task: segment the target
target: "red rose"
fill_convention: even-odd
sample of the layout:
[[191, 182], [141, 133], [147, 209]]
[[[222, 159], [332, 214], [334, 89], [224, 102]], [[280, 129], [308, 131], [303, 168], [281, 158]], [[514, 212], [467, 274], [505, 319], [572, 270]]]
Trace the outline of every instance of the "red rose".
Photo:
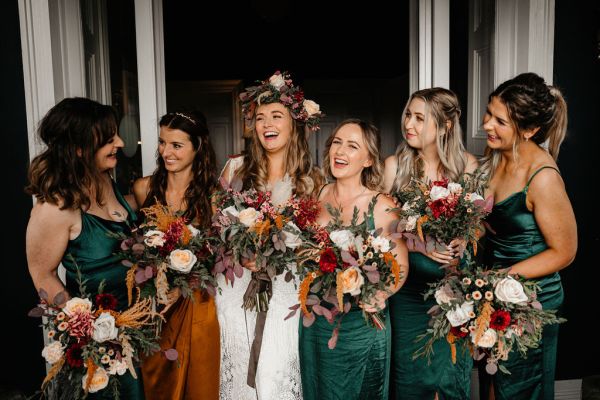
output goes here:
[[115, 310], [117, 306], [117, 300], [115, 296], [111, 294], [100, 294], [96, 295], [95, 300], [97, 307], [101, 308], [105, 310]]
[[511, 317], [509, 312], [502, 310], [497, 310], [492, 313], [490, 321], [490, 327], [496, 330], [500, 331], [504, 331], [509, 325], [511, 321]]
[[337, 260], [336, 255], [332, 248], [328, 248], [321, 252], [319, 263], [320, 270], [325, 273], [330, 273], [334, 271], [337, 265]]
[[441, 180], [437, 181], [433, 181], [431, 187], [436, 186], [447, 188], [448, 184], [448, 179], [444, 178]]
[[79, 368], [83, 367], [83, 358], [82, 356], [83, 352], [83, 348], [85, 344], [84, 342], [78, 342], [80, 343], [75, 343], [67, 349], [66, 354], [66, 360], [69, 365], [74, 368]]
[[466, 328], [465, 331], [461, 330], [461, 326], [457, 326], [459, 327], [451, 327], [450, 332], [456, 337], [462, 338], [468, 335], [468, 331]]

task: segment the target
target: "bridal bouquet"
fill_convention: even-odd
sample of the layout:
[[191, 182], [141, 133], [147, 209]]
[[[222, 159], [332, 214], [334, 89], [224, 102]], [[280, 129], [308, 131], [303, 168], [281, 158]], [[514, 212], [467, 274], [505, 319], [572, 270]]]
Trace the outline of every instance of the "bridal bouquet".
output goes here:
[[484, 200], [480, 193], [483, 189], [482, 177], [481, 173], [467, 174], [457, 182], [450, 182], [446, 179], [426, 184], [413, 178], [408, 186], [397, 194], [398, 199], [402, 206], [395, 210], [399, 213], [400, 221], [397, 227], [397, 231], [402, 233], [410, 250], [418, 250], [424, 252], [429, 252], [435, 248], [441, 251], [445, 250], [447, 245], [454, 239], [460, 239], [472, 244], [475, 254], [477, 250], [477, 240], [482, 219], [491, 211], [494, 200], [490, 197]]
[[[80, 283], [81, 297], [74, 297], [65, 302], [67, 295], [62, 291], [51, 302], [43, 288], [39, 290], [40, 304], [28, 313], [31, 317], [42, 317], [48, 341], [41, 354], [51, 366], [42, 385], [42, 392], [49, 398], [55, 399], [72, 398], [82, 398], [89, 394], [108, 389], [112, 398], [119, 398], [119, 383], [115, 376], [129, 373], [137, 380], [137, 375], [134, 367], [139, 360], [141, 353], [149, 354], [159, 349], [154, 333], [154, 315], [150, 299], [139, 299], [127, 310], [120, 312], [116, 311], [117, 299], [111, 294], [103, 292], [103, 283], [99, 288], [99, 293], [94, 296], [86, 295], [84, 283]], [[66, 303], [62, 307], [57, 304]]]
[[185, 220], [179, 213], [172, 212], [167, 206], [157, 204], [141, 210], [145, 216], [145, 221], [138, 229], [134, 230], [132, 236], [124, 238], [121, 243], [121, 255], [124, 259], [122, 263], [130, 268], [126, 278], [129, 291], [129, 301], [131, 302], [133, 286], [140, 287], [142, 297], [154, 297], [157, 303], [168, 308], [178, 296], [173, 289], [177, 289], [185, 297], [190, 297], [194, 288], [204, 289], [214, 295], [216, 284], [214, 277], [211, 273], [214, 261], [213, 253], [209, 239]]
[[228, 281], [233, 284], [236, 277], [241, 277], [243, 272], [241, 262], [243, 258], [256, 261], [257, 272], [253, 273], [253, 281], [261, 281], [262, 289], [257, 287], [254, 294], [245, 296], [245, 308], [250, 309], [256, 307], [263, 310], [268, 304], [268, 298], [262, 296], [257, 299], [256, 294], [270, 291], [270, 281], [283, 273], [285, 281], [290, 281], [296, 268], [297, 250], [309, 237], [307, 228], [314, 225], [319, 211], [318, 203], [314, 200], [306, 198], [299, 198], [292, 195], [293, 188], [291, 178], [286, 175], [283, 179], [275, 184], [272, 191], [261, 192], [253, 189], [243, 191], [241, 180], [234, 178], [230, 184], [221, 178], [222, 190], [215, 194], [216, 212], [213, 218], [213, 226], [217, 233], [221, 242], [217, 252], [214, 273], [223, 273]]
[[542, 330], [545, 325], [565, 322], [556, 316], [556, 310], [542, 310], [542, 306], [536, 299], [536, 294], [539, 289], [534, 281], [522, 279], [499, 270], [487, 270], [471, 265], [468, 269], [451, 268], [443, 279], [432, 285], [425, 297], [434, 296], [437, 303], [429, 312], [432, 317], [429, 330], [417, 339], [427, 341], [424, 346], [415, 353], [414, 358], [421, 356], [430, 356], [433, 350], [432, 345], [438, 339], [445, 337], [451, 347], [453, 363], [456, 359], [456, 344], [468, 346], [475, 360], [487, 359], [486, 371], [490, 374], [495, 374], [499, 368], [503, 373], [510, 373], [501, 362], [509, 359], [511, 351], [517, 351], [525, 357], [529, 348], [537, 348], [542, 336]]
[[[301, 252], [300, 272], [302, 279], [299, 291], [299, 304], [290, 308], [292, 311], [287, 318], [294, 316], [297, 310], [301, 308], [304, 326], [309, 328], [315, 320], [315, 314], [325, 317], [331, 324], [337, 323], [328, 344], [330, 349], [335, 348], [339, 330], [343, 315], [349, 312], [352, 306], [369, 302], [378, 291], [389, 291], [390, 284], [397, 288], [401, 279], [401, 270], [391, 250], [395, 247], [395, 243], [382, 235], [382, 229], [371, 231], [367, 229], [366, 222], [357, 225], [358, 211], [356, 207], [350, 226], [342, 226], [339, 210], [330, 208], [329, 211], [334, 218], [327, 228], [316, 229], [313, 234], [314, 238], [312, 247], [307, 245]], [[381, 312], [365, 313], [366, 322], [380, 330], [386, 326]], [[330, 303], [327, 307], [321, 304], [324, 302]], [[374, 201], [370, 206], [370, 213], [374, 205]]]

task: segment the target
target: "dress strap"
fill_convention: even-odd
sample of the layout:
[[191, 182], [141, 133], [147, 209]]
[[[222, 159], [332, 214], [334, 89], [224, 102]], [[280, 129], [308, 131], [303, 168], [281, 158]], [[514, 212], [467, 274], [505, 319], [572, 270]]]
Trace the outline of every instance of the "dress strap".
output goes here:
[[527, 182], [526, 187], [525, 185], [524, 191], [527, 192], [531, 182], [536, 175], [541, 171], [544, 169], [548, 168], [556, 170], [559, 174], [560, 176], [560, 172], [556, 167], [547, 165], [541, 167], [534, 172]]
[[330, 183], [325, 183], [327, 184], [322, 185], [319, 191], [317, 196], [317, 200], [319, 200], [323, 190], [326, 186], [330, 185]]

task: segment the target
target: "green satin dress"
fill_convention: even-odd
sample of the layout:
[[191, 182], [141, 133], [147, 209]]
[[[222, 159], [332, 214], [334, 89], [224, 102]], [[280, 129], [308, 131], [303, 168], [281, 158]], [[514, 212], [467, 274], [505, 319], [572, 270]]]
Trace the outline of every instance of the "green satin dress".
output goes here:
[[[71, 296], [77, 296], [80, 292], [77, 280], [77, 266], [80, 271], [85, 282], [87, 294], [96, 294], [100, 283], [104, 280], [105, 286], [103, 292], [113, 294], [118, 300], [118, 311], [127, 308], [127, 291], [125, 279], [128, 269], [121, 264], [121, 259], [113, 254], [119, 249], [120, 241], [108, 235], [112, 233], [123, 232], [127, 233], [129, 228], [126, 222], [118, 222], [106, 219], [81, 211], [82, 225], [81, 232], [77, 238], [69, 241], [62, 263], [66, 270], [66, 287]], [[129, 372], [118, 377], [120, 384], [120, 393], [121, 399], [144, 399], [144, 395], [141, 371], [137, 368], [138, 379], [134, 379]], [[114, 184], [113, 186], [116, 197], [123, 207], [127, 210], [129, 223], [135, 222], [136, 218], [135, 214], [131, 209]], [[113, 399], [110, 390], [103, 390], [96, 393], [88, 395], [87, 399]]]
[[[335, 325], [330, 324], [323, 316], [317, 316], [312, 326], [305, 328], [300, 321], [299, 344], [300, 367], [304, 400], [351, 400], [362, 399], [369, 400], [388, 400], [390, 357], [391, 348], [389, 316], [386, 306], [384, 310], [386, 329], [379, 330], [367, 324], [361, 308], [353, 306], [349, 312], [343, 316], [336, 347], [332, 350], [327, 347]], [[370, 230], [375, 229], [373, 215], [369, 214], [366, 221]]]
[[[487, 220], [493, 232], [487, 232], [487, 244], [485, 248], [485, 264], [496, 268], [505, 268], [535, 255], [547, 249], [547, 245], [531, 211], [527, 210], [526, 201], [527, 191], [532, 180], [538, 172], [545, 168], [555, 168], [545, 165], [533, 174], [522, 191], [515, 193], [495, 205]], [[499, 372], [492, 376], [486, 374], [484, 369], [480, 367], [480, 397], [486, 400], [490, 384], [493, 380], [496, 400], [554, 399], [554, 382], [558, 334], [558, 324], [545, 327], [539, 348], [528, 350], [526, 359], [522, 358], [518, 352], [511, 352], [509, 358], [504, 364], [512, 374], [508, 375]], [[564, 296], [559, 273], [554, 273], [536, 280], [541, 288], [538, 298], [544, 309], [560, 309]]]
[[429, 360], [423, 356], [413, 360], [413, 354], [424, 345], [424, 341], [415, 342], [417, 336], [425, 333], [429, 326], [430, 317], [426, 312], [437, 303], [432, 297], [425, 301], [423, 294], [429, 289], [428, 284], [443, 278], [444, 272], [438, 263], [418, 252], [409, 252], [409, 271], [407, 279], [402, 288], [389, 299], [390, 318], [392, 329], [392, 357], [390, 399], [434, 399], [436, 392], [440, 399], [468, 399], [470, 395], [470, 376], [473, 363], [467, 347], [457, 345], [456, 364], [452, 363], [450, 346], [444, 338], [434, 342], [434, 353]]

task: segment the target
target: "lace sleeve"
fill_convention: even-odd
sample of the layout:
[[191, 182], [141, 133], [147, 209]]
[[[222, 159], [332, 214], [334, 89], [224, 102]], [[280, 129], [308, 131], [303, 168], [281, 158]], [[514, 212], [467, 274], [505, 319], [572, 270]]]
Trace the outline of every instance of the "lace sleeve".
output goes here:
[[225, 178], [227, 182], [231, 182], [237, 170], [242, 166], [243, 162], [243, 156], [240, 156], [232, 158], [228, 160], [220, 174], [220, 178]]

